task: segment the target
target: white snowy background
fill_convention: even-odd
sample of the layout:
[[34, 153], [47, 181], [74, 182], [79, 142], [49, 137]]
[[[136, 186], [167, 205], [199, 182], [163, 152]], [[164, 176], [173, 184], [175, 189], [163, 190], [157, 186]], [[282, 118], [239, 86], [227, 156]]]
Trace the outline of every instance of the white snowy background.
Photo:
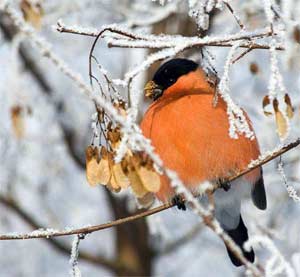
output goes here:
[[[0, 195], [12, 197], [19, 207], [45, 227], [59, 229], [104, 223], [114, 218], [103, 187], [92, 188], [87, 183], [84, 169], [80, 167], [72, 157], [65, 141], [63, 128], [72, 129], [76, 152], [84, 159], [84, 150], [92, 139], [91, 117], [94, 112], [94, 105], [89, 99], [81, 94], [78, 87], [45, 58], [21, 35], [17, 35], [9, 42], [0, 31]], [[105, 24], [129, 22], [133, 20], [143, 22], [161, 15], [169, 5], [173, 5], [172, 18], [164, 19], [168, 32], [185, 35], [189, 32], [180, 26], [189, 16], [188, 4], [178, 2], [188, 2], [192, 5], [192, 1], [165, 1], [165, 7], [154, 1], [99, 0], [53, 1], [46, 0], [41, 3], [44, 10], [41, 30], [37, 32], [52, 45], [52, 50], [68, 63], [72, 70], [81, 74], [88, 84], [88, 54], [94, 38], [57, 32], [55, 27], [59, 18], [66, 24], [99, 29]], [[167, 245], [183, 237], [199, 224], [199, 218], [190, 211], [182, 212], [174, 208], [149, 217], [147, 221], [151, 234], [146, 240], [159, 252], [151, 263], [152, 276], [242, 276], [245, 272], [243, 268], [234, 268], [228, 258], [223, 242], [205, 226], [197, 227], [197, 232], [172, 251], [163, 251]], [[266, 211], [258, 211], [249, 199], [244, 199], [242, 211], [250, 236], [265, 235], [270, 237], [280, 252], [293, 268], [296, 276], [300, 276], [300, 205], [288, 196], [285, 185], [277, 169], [278, 159], [264, 166], [264, 176], [267, 193], [268, 207]], [[270, 65], [270, 50], [253, 50], [230, 67], [230, 94], [233, 100], [247, 111], [253, 123], [262, 151], [273, 149], [280, 141], [277, 133], [274, 117], [265, 117], [262, 107], [262, 99], [268, 93], [271, 76]], [[58, 251], [43, 239], [22, 241], [0, 241], [0, 276], [66, 276], [70, 274], [69, 254]], [[289, 140], [299, 136], [299, 95], [300, 89], [299, 66], [299, 44], [295, 43], [295, 50], [278, 51], [279, 65], [285, 87], [291, 98], [296, 113], [290, 124]], [[123, 79], [125, 72], [144, 61], [148, 50], [142, 49], [108, 48], [102, 40], [97, 46], [96, 55], [100, 62], [108, 71], [111, 77]], [[115, 256], [116, 234], [113, 228], [88, 235], [80, 244], [80, 250], [112, 260]], [[232, 1], [232, 6], [250, 31], [268, 26], [263, 7], [268, 1]], [[0, 202], [0, 233], [32, 231], [31, 227], [15, 211]], [[215, 11], [208, 34], [212, 36], [236, 33], [240, 28], [227, 8]], [[284, 170], [289, 184], [299, 191], [300, 187], [299, 148], [283, 155]], [[51, 88], [51, 94], [43, 93], [30, 72], [24, 68], [22, 60], [18, 54], [19, 42], [34, 61]], [[17, 139], [12, 128], [11, 107], [17, 105], [30, 108], [31, 112], [24, 115], [24, 137]], [[91, 264], [79, 258], [79, 266], [82, 276], [114, 276], [113, 272], [98, 264]], [[229, 47], [208, 47], [209, 52], [215, 57], [212, 62], [221, 78]], [[300, 15], [300, 2], [289, 0], [284, 6], [296, 21]], [[261, 265], [265, 265], [271, 254], [265, 247], [254, 247]], [[200, 62], [200, 49], [182, 53], [183, 57], [189, 54], [195, 61]], [[148, 75], [142, 73], [135, 88], [141, 91]], [[154, 26], [136, 27], [135, 32], [151, 33]], [[71, 248], [73, 237], [59, 238]], [[252, 62], [258, 66], [258, 74], [253, 74], [249, 69]], [[136, 203], [130, 198], [127, 205], [134, 211]], [[14, 9], [18, 9], [18, 1], [10, 1]], [[0, 14], [0, 21], [4, 19], [5, 14]], [[146, 103], [140, 103], [143, 111]], [[115, 197], [127, 197], [126, 193]], [[202, 3], [213, 1], [198, 1]], [[58, 112], [58, 102], [61, 107]]]

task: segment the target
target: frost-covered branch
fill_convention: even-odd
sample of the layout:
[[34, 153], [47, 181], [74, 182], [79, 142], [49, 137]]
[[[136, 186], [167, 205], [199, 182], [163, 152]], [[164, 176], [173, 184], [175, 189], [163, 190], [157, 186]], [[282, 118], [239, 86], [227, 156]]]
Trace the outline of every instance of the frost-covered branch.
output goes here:
[[[128, 138], [128, 147], [133, 150], [143, 151], [149, 155], [160, 170], [167, 175], [178, 193], [183, 193], [186, 199], [191, 205], [196, 214], [202, 217], [204, 223], [212, 229], [227, 245], [254, 275], [259, 276], [260, 274], [257, 268], [248, 262], [243, 255], [241, 250], [223, 230], [210, 211], [205, 210], [185, 188], [181, 182], [174, 173], [165, 167], [159, 157], [153, 152], [153, 148], [150, 141], [143, 136], [138, 126], [129, 117], [125, 118], [119, 114], [112, 104], [103, 97], [97, 94], [86, 84], [81, 76], [76, 73], [61, 59], [52, 51], [48, 44], [35, 33], [14, 10], [8, 6], [4, 6], [4, 10], [11, 18], [20, 31], [31, 39], [30, 40], [41, 52], [46, 57], [81, 89], [96, 105], [100, 107], [111, 116], [112, 120], [120, 124], [122, 131]], [[242, 31], [237, 34], [219, 37], [207, 37], [203, 38], [193, 37], [189, 38], [178, 36], [156, 36], [133, 33], [132, 31], [117, 25], [106, 26], [100, 33], [93, 30], [76, 30], [82, 35], [87, 32], [93, 32], [97, 37], [101, 37], [104, 33], [110, 32], [109, 36], [105, 35], [105, 39], [110, 46], [127, 47], [152, 48], [160, 49], [158, 52], [149, 57], [140, 65], [128, 72], [125, 76], [124, 80], [118, 80], [120, 84], [125, 86], [129, 84], [134, 77], [140, 72], [148, 68], [153, 62], [173, 56], [187, 49], [203, 46], [216, 46], [229, 45], [233, 46], [232, 51], [242, 46], [247, 48], [254, 47], [256, 40], [263, 37], [274, 36], [273, 30], [259, 30], [251, 32]], [[135, 215], [104, 224], [76, 229], [69, 228], [64, 230], [55, 230], [51, 229], [41, 230], [37, 230], [27, 234], [9, 234], [0, 236], [1, 240], [12, 239], [21, 239], [44, 238], [76, 234], [85, 234], [112, 227], [150, 215], [164, 210], [174, 205], [166, 204], [163, 206]], [[298, 139], [296, 142], [286, 146], [282, 146], [277, 152], [273, 152], [272, 155], [254, 162], [249, 168], [227, 181], [230, 181], [242, 175], [298, 145], [300, 143]], [[230, 54], [224, 76], [223, 92], [226, 92], [228, 77], [228, 69], [233, 56]], [[243, 114], [233, 109], [231, 104], [232, 111], [237, 112], [233, 115], [241, 118]], [[269, 49], [269, 44], [264, 46]], [[224, 98], [228, 99], [224, 93], [223, 94]], [[58, 27], [62, 30], [62, 24]]]
[[[65, 228], [64, 230], [46, 229], [35, 230], [35, 231], [28, 233], [21, 234], [17, 233], [6, 234], [0, 235], [0, 240], [11, 240], [26, 239], [47, 238], [63, 236], [78, 234], [87, 234], [109, 228], [113, 227], [154, 214], [170, 208], [174, 206], [173, 204], [165, 204], [163, 205], [144, 212], [139, 213], [135, 215], [110, 222], [103, 224], [92, 226], [88, 226], [76, 229], [70, 228]], [[296, 147], [300, 144], [300, 138], [290, 143], [285, 145], [281, 145], [273, 150], [262, 156], [257, 160], [251, 162], [249, 166], [241, 172], [230, 178], [227, 180], [230, 182], [248, 173], [252, 170], [274, 159], [292, 149]]]
[[97, 36], [99, 32], [97, 29], [93, 28], [85, 28], [77, 25], [71, 26], [66, 27], [62, 20], [58, 20], [56, 26], [54, 26], [52, 27], [58, 31], [58, 32], [75, 34], [79, 35], [96, 37]]
[[80, 240], [81, 240], [85, 237], [80, 234], [76, 235], [73, 241], [71, 251], [70, 260], [69, 262], [71, 266], [70, 276], [73, 277], [81, 277], [81, 272], [78, 265], [79, 252], [79, 248]]
[[267, 260], [265, 270], [265, 276], [277, 276], [282, 274], [285, 273], [285, 276], [291, 277], [295, 277], [296, 275], [294, 270], [289, 262], [287, 262], [283, 256], [277, 248], [271, 239], [267, 236], [256, 236], [249, 238], [249, 239], [245, 244], [245, 248], [250, 250], [252, 246], [259, 246], [264, 247], [268, 249], [271, 255], [269, 259]]
[[[227, 104], [227, 113], [229, 121], [229, 136], [232, 138], [237, 139], [239, 134], [244, 134], [246, 138], [252, 139], [254, 138], [254, 134], [248, 122], [245, 114], [239, 106], [235, 104], [230, 96], [229, 91], [230, 91], [229, 86], [229, 73], [230, 67], [233, 62], [233, 56], [235, 52], [239, 45], [238, 41], [231, 49], [229, 53], [224, 67], [224, 71], [223, 75], [219, 84], [219, 89], [218, 93]], [[215, 100], [217, 101], [217, 97]]]
[[[242, 263], [246, 268], [254, 276], [262, 276], [262, 272], [254, 265], [247, 260], [239, 246], [235, 243], [233, 239], [224, 231], [218, 221], [215, 217], [211, 208], [206, 209], [190, 191], [184, 185], [178, 177], [176, 173], [167, 169], [168, 176], [171, 180], [171, 184], [175, 191], [177, 195], [183, 196], [184, 200], [188, 203], [192, 210], [195, 214], [202, 218], [204, 224], [209, 227], [212, 231], [222, 239], [226, 245]], [[200, 185], [200, 187], [203, 187], [210, 191], [212, 186], [209, 182], [206, 182]]]
[[105, 110], [115, 121], [120, 123], [123, 127], [129, 127], [126, 121], [118, 112], [113, 106], [111, 102], [106, 100], [105, 98], [100, 95], [96, 95], [92, 89], [86, 84], [82, 76], [74, 71], [57, 55], [52, 51], [51, 46], [44, 39], [37, 35], [35, 31], [31, 26], [27, 24], [17, 11], [12, 8], [7, 3], [4, 7], [4, 11], [12, 20], [15, 26], [30, 39], [30, 42], [40, 51], [43, 56], [47, 58], [64, 74], [69, 78], [80, 88], [83, 93], [87, 96], [94, 102]]
[[278, 164], [278, 171], [280, 174], [283, 182], [285, 186], [289, 196], [291, 198], [296, 202], [300, 202], [300, 198], [297, 194], [297, 192], [293, 186], [289, 184], [285, 173], [284, 170], [283, 166], [283, 162], [281, 160]]
[[[132, 14], [124, 9], [122, 12], [126, 17], [126, 21], [121, 24], [124, 25], [128, 27], [128, 28], [132, 28], [150, 26], [154, 24], [158, 23], [166, 19], [177, 12], [178, 8], [178, 0], [174, 0], [167, 5], [163, 7], [152, 7], [151, 11], [147, 10], [150, 14], [149, 16], [141, 18], [137, 18], [135, 13]], [[138, 10], [137, 13], [139, 12]]]
[[[34, 229], [42, 229], [42, 224], [39, 222], [30, 214], [19, 205], [14, 199], [6, 197], [0, 194], [0, 204], [6, 207], [13, 212], [23, 220], [29, 226]], [[99, 266], [104, 267], [110, 270], [116, 270], [119, 266], [117, 262], [108, 259], [100, 255], [93, 255], [85, 251], [81, 251], [80, 255], [82, 260], [89, 263]], [[46, 239], [46, 241], [49, 245], [63, 254], [67, 255], [71, 252], [71, 248], [69, 246], [58, 240], [53, 238]]]
[[65, 236], [79, 234], [89, 234], [98, 231], [114, 227], [123, 224], [157, 213], [167, 209], [173, 206], [172, 204], [166, 204], [159, 207], [134, 215], [124, 218], [113, 221], [103, 224], [91, 226], [87, 226], [80, 228], [74, 228], [68, 227], [62, 230], [52, 229], [54, 228], [40, 229], [36, 230], [29, 233], [24, 234], [12, 233], [4, 235], [0, 235], [0, 240], [17, 240], [30, 239], [47, 238]]
[[[157, 49], [170, 48], [175, 47], [184, 42], [186, 46], [185, 50], [195, 47], [210, 46], [225, 47], [229, 47], [233, 46], [233, 41], [240, 40], [244, 41], [239, 46], [240, 48], [261, 49], [270, 49], [270, 45], [266, 43], [261, 43], [254, 41], [250, 42], [246, 40], [268, 37], [272, 34], [269, 29], [262, 29], [250, 32], [245, 31], [241, 31], [236, 34], [229, 34], [225, 36], [217, 36], [200, 38], [198, 37], [170, 36], [166, 35], [162, 36], [158, 35], [144, 35], [138, 34], [123, 26], [114, 24], [112, 25], [105, 26], [100, 30], [96, 30], [93, 28], [84, 28], [77, 26], [66, 26], [62, 21], [58, 21], [56, 28], [57, 31], [63, 33], [70, 33], [80, 35], [96, 37], [104, 31], [111, 32], [111, 35], [103, 35], [106, 40], [109, 47], [143, 48]], [[276, 45], [276, 50], [284, 50], [284, 46], [280, 44]]]
[[225, 0], [227, 1], [223, 1], [226, 6], [230, 12], [231, 12], [237, 23], [240, 27], [241, 29], [245, 29], [245, 25], [242, 22], [240, 18], [237, 13], [236, 13], [228, 2], [230, 1]]

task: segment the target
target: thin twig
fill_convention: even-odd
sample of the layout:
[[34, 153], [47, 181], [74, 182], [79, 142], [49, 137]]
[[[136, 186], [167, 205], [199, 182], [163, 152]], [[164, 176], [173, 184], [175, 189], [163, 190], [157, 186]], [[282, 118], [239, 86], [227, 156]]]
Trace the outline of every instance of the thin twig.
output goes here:
[[238, 24], [242, 30], [245, 28], [245, 27], [241, 20], [237, 15], [231, 6], [227, 1], [223, 1], [224, 3], [232, 14]]
[[274, 159], [280, 156], [290, 150], [296, 147], [300, 144], [300, 138], [299, 138], [294, 141], [285, 145], [277, 150], [274, 151], [270, 154], [260, 159], [256, 162], [257, 161], [253, 161], [248, 168], [248, 169], [242, 171], [238, 174], [233, 177], [229, 178], [228, 182], [229, 181], [230, 182], [248, 173], [254, 169], [265, 164]]
[[[10, 198], [0, 195], [0, 203], [9, 209], [17, 215], [27, 224], [33, 229], [37, 229], [42, 228], [42, 225], [35, 219], [17, 203], [14, 199]], [[93, 255], [89, 253], [84, 251], [80, 251], [81, 259], [85, 261], [94, 265], [104, 267], [109, 270], [116, 271], [122, 267], [116, 261], [108, 259], [99, 255]], [[48, 238], [50, 239], [45, 240], [48, 244], [50, 246], [62, 253], [69, 256], [71, 249], [68, 245], [57, 239], [53, 238]]]
[[72, 246], [70, 258], [70, 260], [69, 262], [71, 266], [71, 270], [70, 273], [71, 277], [77, 277], [81, 276], [81, 273], [78, 265], [79, 251], [79, 247], [80, 241], [84, 238], [84, 234], [82, 237], [79, 233], [78, 235], [76, 235], [73, 241]]
[[165, 204], [159, 207], [140, 213], [124, 218], [120, 219], [110, 222], [98, 225], [92, 226], [83, 227], [83, 228], [67, 230], [68, 229], [62, 230], [41, 229], [25, 234], [20, 234], [18, 235], [14, 234], [0, 235], [0, 240], [9, 240], [28, 239], [43, 238], [47, 238], [63, 236], [78, 234], [87, 234], [109, 228], [126, 223], [148, 216], [162, 211], [168, 209], [174, 205], [172, 204]]
[[[140, 48], [138, 49], [150, 48], [161, 49], [165, 47], [158, 45], [149, 46], [151, 45], [130, 45], [132, 46], [120, 45], [117, 41], [115, 42], [109, 41], [107, 45], [111, 48], [115, 47], [118, 48]], [[194, 48], [206, 46], [213, 47], [231, 47], [235, 44], [231, 42], [216, 42], [202, 43], [198, 42], [200, 43], [195, 44], [189, 47], [191, 48], [195, 47]], [[238, 48], [243, 48], [256, 49], [267, 50], [271, 47], [267, 44], [256, 43], [252, 43], [248, 42], [250, 43], [241, 43]], [[283, 51], [285, 50], [284, 46], [280, 45], [281, 46], [276, 46], [275, 50]], [[186, 50], [190, 48], [188, 48], [183, 49]]]
[[231, 62], [233, 64], [239, 60], [247, 54], [253, 50], [253, 48], [249, 48], [244, 51], [237, 57]]

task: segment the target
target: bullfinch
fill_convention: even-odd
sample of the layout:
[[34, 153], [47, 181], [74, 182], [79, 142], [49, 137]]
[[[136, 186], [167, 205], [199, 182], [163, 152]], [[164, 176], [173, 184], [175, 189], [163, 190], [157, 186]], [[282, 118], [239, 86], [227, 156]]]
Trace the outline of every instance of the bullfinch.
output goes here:
[[[257, 159], [260, 154], [259, 146], [256, 138], [250, 139], [240, 134], [237, 140], [229, 136], [229, 122], [226, 102], [219, 97], [218, 102], [214, 104], [216, 85], [209, 81], [207, 74], [195, 62], [185, 59], [172, 59], [161, 66], [154, 75], [153, 79], [145, 85], [145, 95], [153, 99], [153, 103], [149, 107], [142, 119], [140, 126], [144, 136], [151, 140], [156, 152], [161, 158], [165, 166], [175, 171], [188, 189], [196, 195], [199, 188], [204, 181], [216, 182], [222, 184], [221, 188], [216, 190], [214, 194], [215, 204], [215, 215], [222, 227], [242, 250], [244, 255], [250, 262], [254, 262], [255, 258], [253, 248], [249, 251], [244, 250], [243, 245], [248, 239], [248, 232], [241, 216], [241, 199], [248, 193], [256, 207], [262, 210], [266, 209], [267, 203], [262, 172], [262, 168], [257, 168], [229, 184], [224, 181], [247, 167], [251, 160]], [[173, 189], [167, 176], [162, 175], [160, 189], [156, 194], [157, 198], [163, 202], [173, 202], [179, 208], [186, 209], [183, 203]], [[242, 265], [239, 259], [227, 248], [230, 259], [235, 266]], [[252, 130], [252, 125], [245, 111], [243, 111]]]

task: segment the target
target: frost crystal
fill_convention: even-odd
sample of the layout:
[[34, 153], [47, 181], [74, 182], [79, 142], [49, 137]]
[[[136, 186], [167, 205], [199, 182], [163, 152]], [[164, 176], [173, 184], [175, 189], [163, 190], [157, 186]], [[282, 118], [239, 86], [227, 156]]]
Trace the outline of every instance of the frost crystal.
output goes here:
[[272, 0], [263, 0], [265, 14], [270, 24], [273, 24], [274, 20], [274, 12], [272, 10], [272, 5], [274, 4]]
[[251, 246], [262, 246], [266, 247], [269, 251], [271, 255], [269, 259], [267, 261], [265, 269], [265, 276], [276, 276], [280, 275], [284, 273], [287, 274], [284, 276], [294, 277], [296, 276], [294, 270], [291, 266], [289, 262], [287, 262], [270, 238], [266, 236], [255, 236], [250, 238], [249, 239], [246, 243], [245, 242], [244, 248], [249, 251], [251, 248]]
[[188, 1], [189, 7], [189, 16], [193, 18], [197, 24], [199, 29], [206, 30], [209, 28], [209, 14], [214, 8], [218, 8], [221, 9], [222, 7], [222, 2], [224, 1], [216, 0], [208, 0], [210, 1], [204, 0], [190, 0]]
[[227, 60], [224, 67], [224, 72], [221, 80], [219, 86], [219, 92], [218, 92], [227, 105], [227, 112], [229, 120], [229, 135], [231, 138], [238, 139], [238, 133], [243, 134], [250, 139], [254, 139], [254, 134], [249, 125], [246, 117], [244, 113], [240, 107], [234, 103], [229, 94], [230, 89], [229, 88], [229, 71], [233, 56], [236, 50], [239, 46], [241, 42], [236, 42], [232, 47], [228, 55]]
[[70, 276], [73, 277], [81, 277], [81, 273], [79, 268], [78, 265], [79, 247], [80, 239], [81, 239], [80, 235], [76, 235], [73, 241], [72, 246], [70, 260], [69, 262], [71, 266]]
[[284, 171], [283, 164], [281, 160], [278, 164], [278, 172], [279, 172], [281, 176], [289, 196], [291, 198], [296, 202], [300, 202], [300, 198], [297, 194], [297, 192], [293, 186], [289, 184], [288, 183], [286, 175]]

